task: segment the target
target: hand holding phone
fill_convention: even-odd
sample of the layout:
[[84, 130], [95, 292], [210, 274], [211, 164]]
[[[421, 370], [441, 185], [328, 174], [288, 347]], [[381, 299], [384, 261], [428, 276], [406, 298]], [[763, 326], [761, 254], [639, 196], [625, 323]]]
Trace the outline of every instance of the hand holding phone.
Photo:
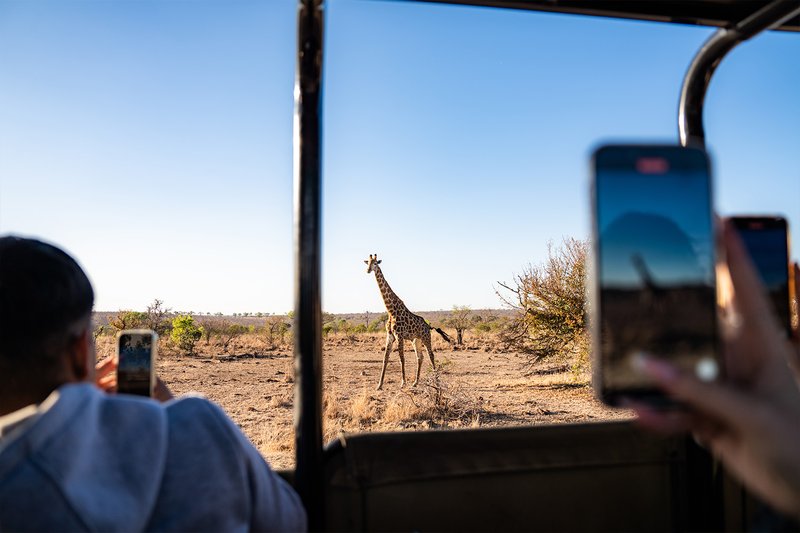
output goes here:
[[714, 379], [720, 372], [717, 326], [714, 223], [712, 214], [709, 161], [703, 150], [675, 146], [615, 145], [602, 147], [594, 153], [592, 189], [593, 230], [591, 296], [594, 383], [599, 398], [607, 404], [618, 405], [626, 399], [662, 406], [674, 405], [640, 369], [642, 358], [664, 359], [681, 369], [706, 380]]
[[770, 312], [770, 304], [760, 279], [736, 230], [727, 221], [724, 236], [728, 267], [733, 288], [732, 305], [740, 312], [739, 325], [725, 336], [726, 353], [730, 363], [726, 370], [728, 379], [715, 383], [703, 382], [665, 362], [650, 360], [645, 365], [645, 370], [660, 387], [683, 404], [691, 408], [690, 413], [663, 412], [641, 404], [634, 406], [639, 418], [639, 424], [664, 434], [691, 431], [695, 439], [714, 452], [715, 456], [757, 496], [789, 515], [800, 518], [800, 455], [796, 452], [800, 446], [800, 392], [796, 379], [787, 369], [787, 363], [796, 356]]
[[117, 388], [117, 377], [116, 373], [117, 369], [117, 362], [115, 357], [109, 356], [97, 363], [95, 369], [95, 384], [102, 390], [107, 393], [115, 393]]

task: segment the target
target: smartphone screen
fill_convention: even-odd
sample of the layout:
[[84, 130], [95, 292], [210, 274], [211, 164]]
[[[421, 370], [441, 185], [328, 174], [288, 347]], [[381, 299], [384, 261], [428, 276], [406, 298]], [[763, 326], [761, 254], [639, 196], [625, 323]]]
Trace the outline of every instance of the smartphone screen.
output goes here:
[[783, 217], [769, 217], [757, 216], [740, 217], [731, 217], [731, 221], [737, 229], [767, 290], [777, 316], [788, 335], [792, 335], [789, 279], [790, 274], [787, 223]]
[[718, 375], [715, 254], [709, 166], [706, 154], [701, 150], [667, 146], [608, 146], [597, 150], [594, 159], [593, 206], [594, 211], [593, 248], [595, 273], [593, 307], [593, 340], [596, 357], [595, 380], [600, 382], [599, 396], [604, 401], [615, 406], [623, 396], [665, 406], [670, 403], [637, 368], [637, 360], [642, 356], [666, 359], [683, 370], [693, 372], [703, 379], [713, 379]]
[[155, 334], [149, 331], [133, 332], [122, 331], [118, 338], [118, 365], [117, 372], [119, 393], [132, 394], [146, 396], [151, 396], [153, 381], [153, 368], [155, 356]]

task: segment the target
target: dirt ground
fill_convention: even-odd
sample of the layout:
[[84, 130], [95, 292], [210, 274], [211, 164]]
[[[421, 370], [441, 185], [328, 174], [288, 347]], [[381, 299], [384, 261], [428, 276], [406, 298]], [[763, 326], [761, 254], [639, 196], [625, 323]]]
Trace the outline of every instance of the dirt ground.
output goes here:
[[[595, 400], [586, 375], [576, 376], [567, 365], [550, 363], [527, 368], [525, 356], [517, 353], [499, 353], [479, 348], [455, 350], [451, 347], [439, 348], [436, 354], [439, 371], [433, 372], [427, 357], [422, 367], [422, 377], [417, 388], [410, 387], [417, 366], [413, 350], [406, 348], [406, 387], [400, 388], [400, 365], [396, 352], [391, 355], [383, 390], [376, 391], [382, 360], [382, 348], [377, 342], [347, 343], [326, 342], [324, 353], [324, 434], [327, 442], [342, 432], [402, 430], [566, 423], [627, 418], [630, 413], [605, 407]], [[224, 408], [275, 468], [293, 468], [293, 363], [291, 350], [285, 349], [255, 355], [219, 356], [199, 355], [162, 357], [159, 364], [161, 376], [176, 394], [195, 392], [201, 393]]]

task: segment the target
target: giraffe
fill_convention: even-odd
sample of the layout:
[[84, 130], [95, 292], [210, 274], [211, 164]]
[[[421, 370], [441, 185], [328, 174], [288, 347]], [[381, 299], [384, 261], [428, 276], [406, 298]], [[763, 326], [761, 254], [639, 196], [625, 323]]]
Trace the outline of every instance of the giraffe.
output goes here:
[[410, 312], [403, 302], [393, 291], [386, 281], [379, 266], [381, 262], [375, 254], [369, 256], [369, 260], [363, 261], [368, 265], [367, 274], [374, 272], [388, 315], [386, 323], [386, 330], [387, 334], [382, 369], [377, 389], [381, 391], [383, 384], [388, 361], [394, 341], [398, 340], [398, 351], [401, 367], [401, 388], [405, 385], [404, 340], [411, 340], [417, 359], [417, 371], [412, 387], [417, 386], [423, 361], [422, 346], [427, 350], [433, 369], [436, 368], [434, 353], [431, 344], [431, 330], [435, 329], [447, 342], [452, 342], [449, 337], [441, 328], [434, 328], [427, 323], [424, 318]]

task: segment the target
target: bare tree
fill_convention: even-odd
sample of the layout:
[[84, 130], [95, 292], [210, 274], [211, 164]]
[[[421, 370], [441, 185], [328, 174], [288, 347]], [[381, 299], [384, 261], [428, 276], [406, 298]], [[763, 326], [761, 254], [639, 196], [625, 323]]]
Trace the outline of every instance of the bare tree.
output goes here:
[[155, 331], [160, 335], [162, 335], [168, 331], [170, 327], [170, 322], [168, 318], [172, 310], [163, 306], [163, 301], [155, 298], [152, 303], [147, 306], [145, 323], [147, 328]]
[[234, 323], [223, 319], [220, 324], [219, 330], [216, 332], [224, 352], [228, 353], [229, 346], [233, 340], [248, 332], [248, 327], [241, 324]]
[[266, 318], [264, 329], [266, 340], [270, 347], [270, 348], [274, 348], [284, 343], [285, 337], [290, 328], [290, 324], [285, 321], [281, 316], [271, 316]]
[[456, 344], [463, 347], [463, 332], [473, 326], [474, 322], [472, 318], [472, 309], [468, 306], [462, 306], [454, 305], [452, 310], [447, 318], [443, 321], [445, 325], [454, 328], [456, 331]]
[[245, 326], [223, 318], [214, 318], [212, 319], [206, 319], [202, 321], [203, 330], [202, 331], [202, 337], [205, 341], [207, 345], [211, 344], [211, 340], [216, 337], [219, 341], [219, 345], [226, 354], [232, 341], [250, 330]]

